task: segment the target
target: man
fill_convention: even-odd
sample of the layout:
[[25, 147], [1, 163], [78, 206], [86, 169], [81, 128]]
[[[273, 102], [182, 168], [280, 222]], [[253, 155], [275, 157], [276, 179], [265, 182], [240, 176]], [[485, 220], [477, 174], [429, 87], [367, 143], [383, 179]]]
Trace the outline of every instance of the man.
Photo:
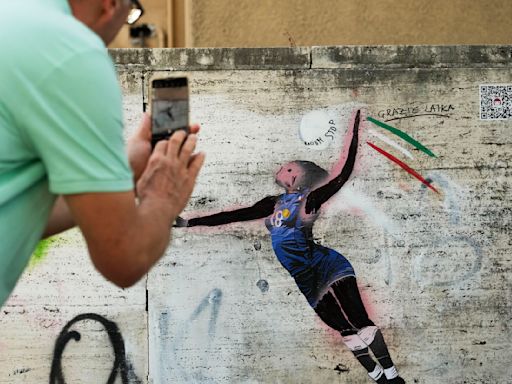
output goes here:
[[[105, 47], [115, 36], [132, 10], [133, 2], [126, 0], [0, 0], [0, 53], [0, 198], [0, 306], [5, 302], [40, 239], [70, 228], [76, 223], [83, 233], [94, 265], [108, 279], [120, 287], [127, 287], [138, 281], [161, 256], [169, 243], [171, 224], [187, 203], [204, 159], [204, 154], [194, 154], [198, 126], [191, 127], [192, 134], [177, 133], [168, 141], [159, 141], [152, 154], [150, 148], [150, 121], [145, 116], [138, 132], [129, 142], [127, 157], [122, 137], [122, 112], [121, 95], [114, 68]], [[139, 199], [136, 205], [135, 190]]]

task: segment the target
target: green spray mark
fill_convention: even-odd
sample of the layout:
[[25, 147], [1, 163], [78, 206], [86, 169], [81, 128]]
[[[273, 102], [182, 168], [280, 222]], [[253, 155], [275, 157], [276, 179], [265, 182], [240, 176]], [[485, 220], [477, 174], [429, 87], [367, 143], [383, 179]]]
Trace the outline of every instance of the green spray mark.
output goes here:
[[31, 267], [36, 265], [43, 261], [44, 259], [47, 255], [50, 248], [52, 244], [56, 242], [56, 238], [49, 238], [40, 241], [37, 246], [31, 257], [30, 264]]
[[387, 130], [398, 136], [412, 145], [423, 152], [432, 157], [437, 157], [436, 155], [423, 145], [414, 139], [404, 132], [396, 128], [386, 124], [371, 117], [367, 117], [367, 120], [373, 123], [378, 126]]

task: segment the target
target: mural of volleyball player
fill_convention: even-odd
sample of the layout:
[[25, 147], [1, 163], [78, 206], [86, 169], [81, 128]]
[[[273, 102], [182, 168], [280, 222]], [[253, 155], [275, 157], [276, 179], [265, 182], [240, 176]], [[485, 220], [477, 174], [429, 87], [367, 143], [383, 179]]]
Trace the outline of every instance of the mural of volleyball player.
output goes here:
[[[398, 374], [393, 363], [381, 332], [369, 318], [360, 296], [353, 267], [343, 255], [331, 249], [315, 243], [313, 239], [312, 228], [322, 205], [339, 190], [348, 180], [354, 167], [357, 150], [361, 112], [357, 111], [353, 124], [352, 136], [346, 160], [340, 172], [330, 177], [327, 171], [309, 161], [293, 161], [282, 166], [276, 174], [276, 183], [285, 189], [285, 193], [277, 196], [268, 196], [250, 207], [222, 212], [207, 216], [188, 219], [179, 218], [175, 226], [181, 227], [204, 226], [216, 226], [234, 222], [266, 218], [265, 223], [270, 232], [274, 251], [278, 259], [291, 275], [311, 306], [326, 324], [341, 333], [343, 341], [367, 371], [370, 377], [377, 383], [406, 383]], [[378, 363], [369, 355], [370, 348]]]

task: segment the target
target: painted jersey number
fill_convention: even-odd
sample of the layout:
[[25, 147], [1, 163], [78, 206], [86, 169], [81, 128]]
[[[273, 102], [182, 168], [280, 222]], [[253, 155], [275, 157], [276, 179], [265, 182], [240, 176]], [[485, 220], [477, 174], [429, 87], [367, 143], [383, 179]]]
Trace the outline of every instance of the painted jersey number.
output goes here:
[[284, 213], [280, 210], [273, 214], [270, 220], [272, 226], [276, 227], [280, 227], [282, 226], [283, 218], [284, 218], [283, 214]]
[[274, 213], [271, 218], [270, 221], [271, 225], [275, 227], [281, 227], [283, 223], [283, 220], [288, 218], [290, 215], [290, 211], [287, 209], [283, 209], [285, 210], [280, 210]]

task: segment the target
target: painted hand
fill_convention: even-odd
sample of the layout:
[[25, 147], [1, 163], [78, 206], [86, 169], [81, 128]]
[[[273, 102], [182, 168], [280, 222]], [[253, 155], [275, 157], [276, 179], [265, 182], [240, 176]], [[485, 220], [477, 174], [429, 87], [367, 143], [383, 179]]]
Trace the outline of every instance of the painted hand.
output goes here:
[[178, 216], [176, 219], [174, 224], [173, 227], [181, 228], [182, 227], [188, 227], [188, 220], [181, 218], [183, 217]]

